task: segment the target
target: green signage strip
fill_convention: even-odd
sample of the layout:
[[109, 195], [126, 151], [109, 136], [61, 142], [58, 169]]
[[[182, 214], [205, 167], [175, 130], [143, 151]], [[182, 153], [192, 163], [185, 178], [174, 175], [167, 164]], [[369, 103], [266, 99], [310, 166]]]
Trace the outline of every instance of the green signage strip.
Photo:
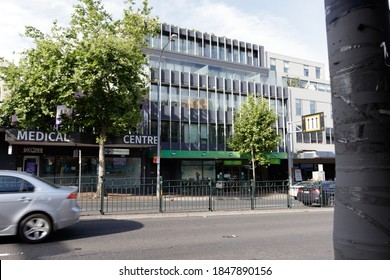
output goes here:
[[[239, 152], [229, 151], [195, 151], [173, 150], [161, 150], [161, 158], [170, 159], [175, 159], [173, 158], [182, 159], [249, 159], [249, 154], [240, 154]], [[280, 159], [287, 159], [287, 153], [280, 152], [282, 153], [274, 152], [276, 153], [271, 153], [266, 156], [271, 160], [271, 164], [280, 164]], [[149, 157], [151, 158], [156, 155], [156, 152], [150, 152]]]
[[231, 151], [232, 152], [218, 151], [193, 151], [173, 150], [162, 150], [161, 153], [161, 158], [177, 158], [198, 159], [235, 159], [248, 158], [246, 157], [241, 155], [240, 153]]
[[240, 166], [242, 165], [242, 161], [240, 160], [225, 160], [224, 162], [223, 160], [223, 165], [228, 166]]

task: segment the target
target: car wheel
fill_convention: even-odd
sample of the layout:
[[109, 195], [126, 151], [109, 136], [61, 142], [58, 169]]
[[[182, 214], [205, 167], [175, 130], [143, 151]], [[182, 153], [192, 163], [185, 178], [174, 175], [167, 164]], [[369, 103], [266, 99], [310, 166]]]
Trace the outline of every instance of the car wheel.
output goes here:
[[335, 199], [333, 195], [329, 197], [328, 196], [327, 205], [330, 206], [334, 206], [335, 202]]
[[18, 233], [19, 237], [25, 242], [30, 243], [36, 243], [41, 242], [47, 239], [50, 235], [52, 231], [52, 224], [50, 219], [46, 215], [42, 214], [33, 214], [24, 218], [21, 222], [19, 226]]

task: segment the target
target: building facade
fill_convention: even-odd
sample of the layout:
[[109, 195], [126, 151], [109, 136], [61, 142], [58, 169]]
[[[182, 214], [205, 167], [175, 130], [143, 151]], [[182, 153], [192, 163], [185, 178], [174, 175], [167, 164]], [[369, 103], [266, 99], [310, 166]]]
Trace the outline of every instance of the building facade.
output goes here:
[[[150, 65], [152, 69], [152, 79], [148, 106], [145, 110], [145, 115], [149, 116], [145, 128], [148, 134], [157, 135], [159, 92], [161, 99], [161, 176], [170, 179], [195, 179], [197, 174], [202, 178], [218, 179], [221, 175], [225, 179], [239, 178], [248, 179], [251, 174], [247, 156], [229, 150], [227, 140], [234, 132], [233, 120], [235, 112], [246, 100], [249, 93], [264, 97], [278, 116], [275, 126], [282, 139], [280, 144], [270, 156], [272, 165], [260, 168], [258, 180], [287, 178], [287, 157], [285, 140], [288, 92], [286, 87], [269, 84], [269, 70], [266, 66], [263, 46], [169, 25], [163, 24], [159, 35], [150, 39], [150, 46], [146, 51], [150, 56]], [[170, 41], [171, 35], [176, 34], [178, 39]], [[151, 157], [157, 151], [151, 150]]]
[[[260, 45], [166, 24], [162, 24], [160, 34], [150, 38], [149, 47], [144, 50], [149, 59], [151, 74], [149, 98], [142, 108], [144, 119], [142, 126], [142, 135], [124, 135], [108, 141], [106, 147], [106, 168], [108, 176], [125, 176], [136, 179], [157, 176], [156, 156], [158, 127], [161, 126], [161, 176], [167, 180], [175, 180], [205, 178], [230, 180], [235, 178], [252, 179], [248, 156], [229, 149], [226, 140], [234, 134], [233, 120], [237, 110], [246, 100], [249, 94], [264, 97], [277, 116], [275, 127], [282, 141], [269, 156], [271, 165], [258, 168], [256, 180], [288, 179], [288, 125], [294, 123], [292, 147], [293, 167], [301, 172], [303, 179], [310, 179], [313, 171], [324, 170], [327, 178], [334, 177], [334, 158], [333, 131], [329, 82], [325, 80], [323, 64], [266, 52]], [[97, 175], [98, 148], [93, 137], [76, 133], [67, 136], [55, 134], [48, 136], [36, 131], [23, 132], [1, 128], [0, 169], [34, 170], [36, 174], [46, 177], [59, 176], [77, 176], [80, 171], [83, 176]], [[320, 111], [325, 113], [326, 131], [308, 134], [300, 132], [300, 122], [302, 115]], [[161, 101], [161, 119], [157, 118]], [[173, 34], [177, 35], [176, 40], [170, 40]]]
[[[336, 177], [335, 170], [335, 158], [334, 135], [330, 83], [325, 77], [325, 65], [323, 64], [273, 53], [266, 52], [267, 64], [271, 72], [270, 76], [275, 78], [275, 84], [287, 86], [289, 90], [288, 113], [289, 132], [292, 136], [291, 147], [291, 155], [293, 159], [293, 180], [326, 179], [333, 179]], [[323, 112], [324, 131], [313, 132], [307, 133], [303, 132], [302, 117]]]

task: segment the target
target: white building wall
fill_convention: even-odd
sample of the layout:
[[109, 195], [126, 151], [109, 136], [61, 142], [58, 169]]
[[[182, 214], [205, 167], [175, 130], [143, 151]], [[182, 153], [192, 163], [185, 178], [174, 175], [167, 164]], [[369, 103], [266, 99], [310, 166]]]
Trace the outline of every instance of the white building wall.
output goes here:
[[[276, 70], [279, 76], [287, 76], [291, 78], [309, 79], [317, 82], [321, 81], [325, 82], [325, 65], [326, 64], [307, 60], [279, 54], [268, 52], [266, 52], [266, 59], [267, 67], [271, 67], [271, 58], [275, 59], [276, 65]], [[309, 72], [308, 78], [304, 76], [304, 65], [308, 66]], [[316, 77], [316, 67], [321, 69], [319, 78]], [[284, 72], [285, 63], [287, 63], [289, 67], [288, 72]]]
[[[316, 105], [316, 113], [324, 112], [324, 116], [325, 128], [333, 128], [332, 108], [331, 99], [331, 94], [328, 92], [321, 92], [313, 90], [297, 88], [290, 87], [289, 90], [290, 95], [291, 117], [292, 121], [296, 127], [298, 126], [302, 127], [302, 116], [312, 114], [310, 111], [310, 101], [315, 101]], [[293, 152], [296, 153], [303, 150], [313, 150], [321, 152], [335, 153], [334, 144], [326, 144], [326, 130], [321, 132], [322, 134], [323, 143], [319, 144], [315, 143], [297, 143], [297, 135], [295, 132], [293, 135]], [[296, 106], [297, 99], [301, 99], [301, 115], [297, 115]]]
[[[302, 116], [323, 112], [324, 114], [325, 130], [317, 133], [322, 135], [322, 141], [312, 140], [313, 133], [297, 134], [299, 133], [292, 133], [292, 144], [293, 164], [300, 164], [309, 163], [305, 166], [300, 165], [300, 168], [304, 168], [306, 177], [310, 178], [311, 170], [315, 170], [313, 164], [321, 164], [325, 163], [330, 164], [334, 163], [335, 157], [335, 150], [334, 146], [332, 108], [330, 82], [326, 77], [325, 65], [326, 64], [274, 53], [266, 52], [266, 67], [270, 68], [270, 76], [281, 86], [288, 86], [288, 99], [289, 107], [287, 119], [292, 121], [294, 131], [299, 131], [302, 127]], [[296, 110], [296, 103], [298, 99], [301, 101], [301, 111], [299, 115]], [[315, 102], [316, 107], [314, 112], [310, 111], [310, 102]], [[319, 69], [319, 77], [317, 77], [317, 69]], [[329, 172], [328, 176], [332, 176], [332, 172]], [[305, 68], [309, 70], [305, 74]], [[328, 128], [328, 139], [326, 132]], [[300, 142], [297, 140], [299, 135]]]

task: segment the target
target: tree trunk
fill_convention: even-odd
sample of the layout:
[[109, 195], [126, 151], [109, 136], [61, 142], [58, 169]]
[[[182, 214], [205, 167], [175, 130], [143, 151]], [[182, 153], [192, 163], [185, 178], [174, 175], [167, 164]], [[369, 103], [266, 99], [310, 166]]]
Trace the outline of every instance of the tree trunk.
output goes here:
[[105, 146], [105, 140], [106, 138], [104, 134], [101, 134], [99, 138], [98, 137], [99, 152], [98, 171], [98, 178], [97, 189], [95, 194], [95, 198], [101, 197], [103, 185], [104, 184], [105, 166], [105, 152], [104, 154]]
[[386, 47], [390, 49], [389, 34], [389, 11], [388, 0], [362, 0], [358, 1], [348, 0], [325, 0], [327, 34], [332, 97], [333, 115], [335, 134], [336, 166], [336, 188], [333, 237], [335, 259], [390, 259], [390, 143], [388, 135], [390, 128], [390, 62]]

